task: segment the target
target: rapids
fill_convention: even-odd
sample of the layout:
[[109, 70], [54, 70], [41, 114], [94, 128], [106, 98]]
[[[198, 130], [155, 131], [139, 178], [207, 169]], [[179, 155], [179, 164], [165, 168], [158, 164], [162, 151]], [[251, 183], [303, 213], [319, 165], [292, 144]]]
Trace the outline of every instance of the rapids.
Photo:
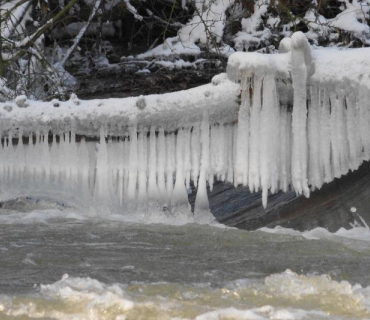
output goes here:
[[255, 231], [247, 231], [215, 225], [202, 225], [194, 224], [176, 225], [154, 223], [140, 224], [125, 220], [126, 216], [110, 214], [92, 216], [45, 201], [32, 201], [28, 199], [3, 206], [0, 215], [0, 319], [232, 319], [362, 319], [370, 317], [370, 231], [366, 225], [354, 225], [351, 230], [342, 229], [333, 234], [320, 227], [307, 232], [301, 232], [279, 227], [272, 229], [265, 228]]

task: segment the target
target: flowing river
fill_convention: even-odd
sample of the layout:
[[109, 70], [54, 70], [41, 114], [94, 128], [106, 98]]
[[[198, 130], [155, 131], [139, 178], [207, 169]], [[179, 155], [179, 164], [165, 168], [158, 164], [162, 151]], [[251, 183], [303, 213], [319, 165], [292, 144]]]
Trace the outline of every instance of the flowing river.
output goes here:
[[196, 225], [141, 224], [125, 221], [122, 216], [112, 215], [104, 218], [88, 216], [68, 209], [54, 208], [37, 209], [25, 206], [22, 210], [0, 209], [0, 319], [205, 319], [359, 319], [370, 318], [370, 231], [367, 226], [354, 225], [350, 231], [342, 229], [334, 234], [320, 228], [303, 233], [285, 228], [263, 229], [253, 232], [224, 227], [220, 225]]

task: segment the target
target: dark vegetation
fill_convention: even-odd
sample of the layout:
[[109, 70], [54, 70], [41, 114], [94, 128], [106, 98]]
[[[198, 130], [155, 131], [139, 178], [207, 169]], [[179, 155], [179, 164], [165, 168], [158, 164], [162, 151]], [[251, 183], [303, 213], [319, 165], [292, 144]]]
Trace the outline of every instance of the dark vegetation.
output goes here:
[[[26, 95], [30, 98], [37, 99], [67, 98], [72, 91], [85, 98], [117, 96], [121, 97], [142, 94], [159, 93], [190, 88], [210, 81], [213, 75], [223, 71], [228, 57], [215, 47], [229, 45], [236, 50], [271, 52], [275, 52], [281, 39], [295, 31], [306, 32], [311, 43], [320, 46], [360, 47], [370, 45], [369, 34], [358, 34], [331, 27], [329, 23], [321, 29], [314, 29], [307, 19], [307, 13], [313, 11], [316, 22], [320, 26], [320, 15], [328, 19], [334, 19], [348, 7], [352, 5], [353, 0], [320, 0], [315, 2], [311, 0], [234, 0], [225, 12], [225, 26], [221, 42], [216, 42], [211, 28], [216, 21], [201, 21], [206, 25], [207, 35], [210, 40], [205, 43], [197, 42], [201, 52], [198, 56], [178, 54], [140, 59], [135, 56], [165, 43], [166, 39], [176, 37], [180, 29], [187, 24], [194, 15], [201, 14], [196, 2], [173, 0], [122, 1], [117, 0], [28, 0], [2, 1], [1, 3], [0, 20], [1, 28], [0, 51], [0, 101], [14, 98], [19, 95]], [[365, 25], [369, 25], [369, 1], [355, 1], [360, 4], [364, 15], [357, 19]], [[258, 24], [255, 30], [243, 30], [243, 19], [258, 19]], [[181, 59], [189, 63], [181, 68], [174, 65], [162, 66], [158, 61], [174, 62]], [[250, 43], [237, 43], [237, 35], [243, 32], [253, 37]], [[201, 9], [206, 12], [211, 4], [218, 0], [207, 0]], [[78, 35], [84, 24], [90, 25], [80, 37]], [[264, 4], [268, 9], [259, 17], [258, 12]]]

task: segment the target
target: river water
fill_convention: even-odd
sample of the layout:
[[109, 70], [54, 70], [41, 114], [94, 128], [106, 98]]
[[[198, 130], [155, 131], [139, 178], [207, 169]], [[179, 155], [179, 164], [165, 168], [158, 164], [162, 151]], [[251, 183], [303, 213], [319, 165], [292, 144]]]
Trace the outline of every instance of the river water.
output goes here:
[[126, 221], [121, 216], [93, 217], [66, 209], [56, 208], [21, 210], [2, 209], [0, 213], [0, 319], [218, 319], [359, 319], [370, 318], [370, 230], [365, 226], [354, 225], [352, 230], [340, 230], [334, 234], [319, 228], [303, 233], [283, 228], [263, 229], [254, 232], [228, 228], [218, 225], [196, 225], [140, 224]]

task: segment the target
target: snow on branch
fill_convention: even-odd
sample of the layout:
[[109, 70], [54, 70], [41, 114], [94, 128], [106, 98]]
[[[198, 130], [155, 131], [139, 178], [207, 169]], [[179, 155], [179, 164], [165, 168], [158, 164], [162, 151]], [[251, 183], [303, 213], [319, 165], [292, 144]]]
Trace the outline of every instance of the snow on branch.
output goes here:
[[73, 45], [68, 49], [63, 58], [60, 62], [57, 63], [57, 67], [60, 68], [64, 68], [64, 66], [67, 61], [72, 53], [76, 48], [84, 35], [89, 26], [91, 22], [95, 16], [97, 11], [100, 6], [101, 2], [101, 0], [95, 0], [91, 13], [87, 22], [84, 26], [79, 32], [77, 36], [75, 38], [73, 42]]

